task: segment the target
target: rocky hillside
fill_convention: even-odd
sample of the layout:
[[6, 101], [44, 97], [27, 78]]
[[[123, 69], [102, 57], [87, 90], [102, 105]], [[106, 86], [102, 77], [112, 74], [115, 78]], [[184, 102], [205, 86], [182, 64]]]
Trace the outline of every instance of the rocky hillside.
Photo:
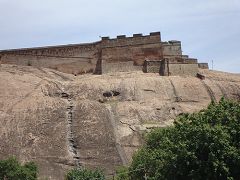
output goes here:
[[240, 75], [206, 70], [200, 70], [206, 77], [205, 81], [194, 77], [181, 77], [177, 76], [167, 77], [161, 77], [157, 74], [131, 73], [124, 73], [101, 75], [87, 75], [75, 76], [48, 69], [39, 69], [25, 66], [1, 65], [0, 70], [0, 159], [5, 158], [10, 155], [14, 155], [23, 162], [32, 160], [36, 162], [40, 169], [40, 176], [52, 179], [63, 179], [66, 171], [74, 166], [84, 166], [92, 168], [97, 167], [104, 168], [107, 174], [111, 174], [115, 167], [129, 162], [133, 153], [142, 143], [142, 132], [155, 127], [163, 127], [171, 124], [176, 116], [181, 113], [198, 111], [207, 106], [211, 100], [217, 101], [223, 96], [227, 98], [240, 100]]

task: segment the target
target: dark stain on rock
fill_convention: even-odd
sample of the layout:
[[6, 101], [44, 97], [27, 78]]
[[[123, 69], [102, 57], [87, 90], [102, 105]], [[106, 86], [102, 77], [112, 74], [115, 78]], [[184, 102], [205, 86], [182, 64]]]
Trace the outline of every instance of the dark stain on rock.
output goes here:
[[119, 96], [120, 94], [121, 93], [115, 90], [110, 90], [112, 91], [107, 91], [103, 93], [103, 94], [104, 97], [108, 97]]

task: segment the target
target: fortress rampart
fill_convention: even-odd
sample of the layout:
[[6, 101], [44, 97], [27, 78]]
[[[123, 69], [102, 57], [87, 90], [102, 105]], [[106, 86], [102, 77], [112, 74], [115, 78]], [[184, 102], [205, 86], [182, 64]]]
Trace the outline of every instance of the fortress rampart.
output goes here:
[[[0, 51], [1, 63], [22, 65], [31, 66], [52, 68], [67, 73], [77, 74], [90, 73], [103, 74], [101, 73], [132, 71], [139, 71], [145, 68], [144, 72], [154, 72], [159, 71], [159, 63], [145, 63], [145, 61], [160, 61], [164, 60], [168, 65], [172, 67], [172, 73], [168, 67], [168, 73], [162, 73], [162, 75], [167, 75], [188, 74], [189, 69], [194, 69], [194, 72], [189, 74], [194, 74], [198, 67], [203, 68], [207, 67], [206, 63], [198, 65], [197, 59], [190, 58], [186, 55], [182, 55], [181, 42], [179, 41], [174, 41], [162, 42], [160, 32], [153, 32], [148, 35], [135, 34], [131, 37], [127, 37], [124, 35], [120, 35], [115, 38], [103, 37], [100, 41], [91, 43], [56, 46], [52, 46], [33, 48], [6, 50]], [[143, 66], [149, 66], [149, 69]], [[185, 68], [185, 72], [181, 70]]]
[[54, 46], [34, 48], [19, 49], [0, 51], [0, 54], [2, 63], [22, 65], [40, 67], [52, 68], [63, 72], [68, 73], [79, 74], [89, 72], [93, 72], [95, 68], [97, 59], [95, 57], [96, 51], [98, 43], [81, 44], [71, 45], [58, 46]]

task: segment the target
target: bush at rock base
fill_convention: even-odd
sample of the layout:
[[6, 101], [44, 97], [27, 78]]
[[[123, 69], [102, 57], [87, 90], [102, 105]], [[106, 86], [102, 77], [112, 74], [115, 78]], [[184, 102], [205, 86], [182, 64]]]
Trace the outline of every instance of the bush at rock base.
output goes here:
[[145, 178], [153, 180], [170, 179], [180, 180], [183, 179], [193, 179], [197, 180], [206, 179], [216, 180], [239, 179], [240, 175], [240, 103], [229, 101], [221, 99], [219, 103], [211, 103], [206, 110], [203, 110], [198, 113], [189, 114], [185, 114], [178, 117], [173, 126], [165, 128], [161, 128], [151, 131], [146, 137], [146, 145], [138, 151], [133, 157], [133, 161], [129, 169], [129, 173], [130, 179], [139, 180], [144, 180]]
[[98, 170], [91, 170], [87, 169], [83, 168], [85, 169], [74, 169], [69, 171], [66, 176], [66, 180], [95, 180], [93, 179], [100, 180], [105, 180], [105, 177], [102, 171]]
[[37, 174], [38, 170], [36, 164], [33, 162], [28, 162], [23, 165], [22, 165], [18, 162], [16, 158], [12, 157], [9, 158], [5, 160], [0, 160], [0, 179], [7, 180], [36, 180], [37, 178]]

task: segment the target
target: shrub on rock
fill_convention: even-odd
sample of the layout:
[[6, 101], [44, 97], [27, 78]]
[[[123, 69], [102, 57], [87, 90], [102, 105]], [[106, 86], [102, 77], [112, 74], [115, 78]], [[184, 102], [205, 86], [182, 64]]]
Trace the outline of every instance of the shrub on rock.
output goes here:
[[95, 180], [93, 179], [101, 180], [105, 180], [105, 178], [103, 172], [99, 170], [95, 170], [83, 169], [73, 169], [68, 172], [66, 176], [66, 180]]
[[185, 114], [178, 117], [173, 126], [169, 127], [156, 129], [148, 134], [146, 138], [146, 145], [135, 154], [133, 161], [130, 167], [130, 172], [131, 179], [138, 180], [144, 180], [145, 178], [153, 180], [169, 179], [174, 179], [178, 180], [185, 179], [194, 179], [198, 180], [203, 179], [219, 180], [234, 179], [239, 179], [240, 175], [240, 103], [229, 101], [221, 99], [219, 103], [211, 103], [206, 110], [203, 110], [198, 113], [189, 114]]

